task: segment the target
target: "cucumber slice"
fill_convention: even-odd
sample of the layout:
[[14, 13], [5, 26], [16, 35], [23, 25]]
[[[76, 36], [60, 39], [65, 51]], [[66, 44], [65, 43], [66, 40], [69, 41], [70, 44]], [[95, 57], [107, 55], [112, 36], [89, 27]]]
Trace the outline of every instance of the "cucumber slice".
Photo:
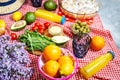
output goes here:
[[11, 30], [14, 31], [18, 31], [24, 28], [26, 25], [27, 24], [25, 20], [21, 20], [16, 22], [11, 26]]
[[63, 44], [70, 40], [70, 38], [66, 36], [55, 36], [51, 38], [53, 42], [55, 42], [57, 44]]

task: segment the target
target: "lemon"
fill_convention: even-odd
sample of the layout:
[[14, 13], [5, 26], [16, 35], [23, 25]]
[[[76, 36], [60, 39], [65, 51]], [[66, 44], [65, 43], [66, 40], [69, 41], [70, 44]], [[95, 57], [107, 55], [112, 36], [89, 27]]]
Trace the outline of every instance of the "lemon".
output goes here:
[[14, 21], [18, 21], [21, 20], [22, 16], [22, 13], [18, 11], [14, 13], [13, 12], [12, 18]]
[[5, 28], [6, 26], [6, 24], [4, 20], [0, 19], [0, 28]]
[[73, 71], [74, 70], [74, 66], [72, 64], [68, 63], [66, 64], [64, 64], [60, 66], [60, 68], [59, 72], [61, 76], [66, 76], [70, 75]]

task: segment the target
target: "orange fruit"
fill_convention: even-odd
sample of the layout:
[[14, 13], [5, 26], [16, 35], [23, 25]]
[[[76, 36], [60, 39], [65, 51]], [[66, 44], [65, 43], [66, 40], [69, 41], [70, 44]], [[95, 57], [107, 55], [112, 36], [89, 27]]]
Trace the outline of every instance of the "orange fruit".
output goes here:
[[90, 44], [91, 48], [95, 50], [101, 50], [105, 45], [105, 41], [103, 37], [99, 36], [94, 36], [92, 39], [91, 43]]
[[72, 59], [68, 56], [61, 56], [58, 60], [58, 62], [60, 65], [69, 63], [73, 65], [73, 63]]
[[60, 47], [59, 47], [55, 45], [49, 45], [46, 47], [45, 48], [43, 52], [43, 57], [44, 57], [46, 61], [51, 60], [56, 60], [60, 57], [61, 53], [61, 51]]
[[52, 77], [56, 77], [58, 73], [60, 66], [58, 62], [53, 60], [50, 60], [46, 62], [43, 66], [43, 71], [48, 75]]

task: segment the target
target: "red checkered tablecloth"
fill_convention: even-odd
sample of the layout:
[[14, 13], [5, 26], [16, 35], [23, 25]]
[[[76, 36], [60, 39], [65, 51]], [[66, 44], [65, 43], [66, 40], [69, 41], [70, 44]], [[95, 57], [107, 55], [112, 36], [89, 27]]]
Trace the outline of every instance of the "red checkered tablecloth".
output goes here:
[[[92, 80], [120, 80], [120, 50], [116, 47], [115, 42], [114, 42], [112, 37], [109, 31], [104, 29], [101, 21], [99, 15], [97, 15], [93, 20], [93, 24], [90, 25], [91, 31], [90, 35], [91, 37], [97, 35], [102, 36], [105, 40], [105, 46], [102, 50], [98, 51], [95, 51], [91, 49], [90, 48], [87, 54], [84, 58], [80, 59], [78, 59], [78, 64], [80, 68], [87, 64], [91, 61], [97, 57], [102, 55], [106, 53], [107, 51], [111, 50], [115, 52], [115, 57], [108, 65], [95, 75], [91, 78], [89, 79]], [[31, 80], [45, 80], [41, 75], [39, 72], [38, 67], [38, 57], [40, 56], [36, 56], [31, 54], [29, 55], [32, 62], [31, 63], [31, 67], [35, 68], [34, 69], [34, 72], [31, 78]], [[23, 13], [23, 15], [27, 13], [25, 12], [31, 11], [33, 12], [37, 9], [31, 6], [33, 5], [30, 2], [30, 0], [26, 0], [25, 4], [23, 5], [19, 11]], [[0, 16], [0, 19], [2, 19], [6, 21], [7, 25], [6, 35], [7, 34], [9, 34], [13, 31], [10, 31], [10, 27], [14, 22], [11, 18], [11, 14], [8, 15]], [[68, 36], [72, 36], [70, 29], [70, 24], [71, 26], [72, 22], [67, 22], [63, 25], [60, 25], [63, 27], [64, 31]], [[84, 80], [79, 73], [78, 71], [72, 78], [69, 79], [71, 80]], [[25, 29], [30, 29], [30, 26], [31, 28], [33, 24], [27, 26], [26, 27], [24, 30], [17, 32], [15, 32], [19, 35], [23, 33]], [[72, 44], [70, 40], [69, 43], [68, 43], [66, 48], [69, 49], [72, 53]], [[36, 21], [40, 21], [42, 23], [43, 21], [43, 24], [46, 20], [41, 19], [37, 18]], [[56, 12], [59, 10], [57, 9], [55, 12]]]

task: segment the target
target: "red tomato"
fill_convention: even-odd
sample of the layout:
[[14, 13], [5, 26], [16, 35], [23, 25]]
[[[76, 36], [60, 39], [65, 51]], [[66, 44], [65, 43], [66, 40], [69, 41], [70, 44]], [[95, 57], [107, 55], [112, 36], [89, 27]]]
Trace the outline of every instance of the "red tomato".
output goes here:
[[32, 31], [38, 30], [38, 26], [33, 26], [32, 29]]
[[84, 19], [80, 21], [85, 22], [89, 25], [91, 25], [93, 22], [93, 18], [89, 19], [86, 19], [84, 21]]
[[58, 15], [62, 16], [64, 14], [60, 11], [58, 11]]
[[35, 26], [41, 26], [42, 24], [41, 25], [38, 21], [37, 23], [36, 21]]
[[70, 22], [74, 22], [74, 19], [72, 19], [68, 17], [65, 19]]
[[41, 29], [45, 30], [45, 27], [43, 25], [39, 25], [41, 26], [38, 26], [38, 30], [42, 30]]
[[12, 40], [17, 40], [17, 34], [15, 33], [11, 33], [10, 35]]
[[90, 25], [93, 23], [93, 19], [89, 19], [88, 21], [87, 19], [87, 24]]
[[42, 34], [44, 33], [44, 29], [42, 29], [38, 31], [41, 35]]
[[47, 30], [50, 25], [50, 22], [45, 22], [44, 25]]

